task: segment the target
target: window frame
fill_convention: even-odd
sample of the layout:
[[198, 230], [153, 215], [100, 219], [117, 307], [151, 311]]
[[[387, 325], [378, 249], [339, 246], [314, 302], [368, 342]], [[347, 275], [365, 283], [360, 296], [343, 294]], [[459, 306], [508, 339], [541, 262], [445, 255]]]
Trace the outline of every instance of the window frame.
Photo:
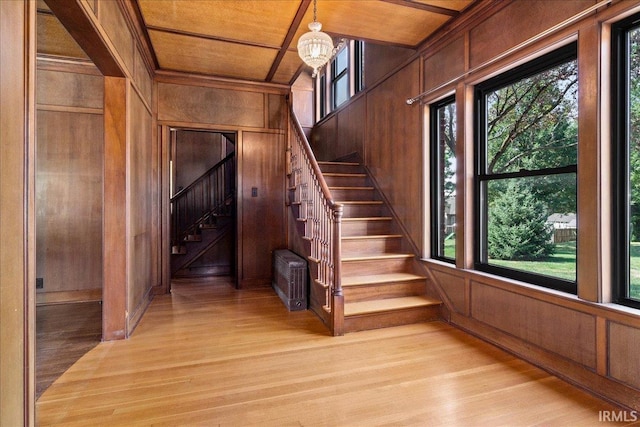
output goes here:
[[440, 155], [440, 137], [439, 114], [440, 109], [452, 104], [457, 108], [455, 94], [454, 94], [433, 103], [429, 107], [429, 131], [430, 173], [430, 209], [431, 213], [430, 230], [430, 258], [454, 264], [456, 264], [456, 258], [455, 253], [453, 259], [444, 255], [444, 251], [440, 252], [440, 226], [443, 219], [440, 215], [442, 204], [447, 202], [441, 199], [440, 195], [443, 184], [440, 173], [442, 165], [442, 159]]
[[[340, 49], [324, 67], [319, 71], [314, 84], [315, 91], [314, 95], [316, 108], [316, 122], [320, 121], [347, 103], [356, 94], [364, 90], [364, 57], [365, 43], [360, 40], [347, 40], [342, 42]], [[347, 87], [347, 98], [340, 104], [336, 106], [336, 83], [344, 81], [341, 79], [345, 79]], [[339, 53], [347, 49], [346, 68], [337, 74], [334, 64]]]
[[[474, 267], [476, 270], [572, 294], [577, 294], [577, 277], [575, 281], [489, 264], [487, 252], [488, 228], [487, 184], [492, 181], [574, 173], [577, 187], [577, 158], [576, 164], [568, 166], [511, 172], [495, 173], [490, 174], [486, 172], [487, 158], [487, 140], [486, 129], [487, 105], [486, 98], [487, 94], [571, 61], [577, 60], [577, 43], [574, 42], [504, 72], [477, 85], [475, 89], [474, 135], [475, 167], [474, 175], [475, 219]], [[576, 274], [577, 276], [578, 255], [576, 248]]]
[[612, 25], [612, 92], [611, 112], [612, 128], [612, 161], [611, 165], [613, 202], [612, 229], [613, 243], [612, 247], [613, 277], [613, 298], [616, 303], [635, 308], [640, 308], [640, 300], [630, 298], [630, 242], [630, 207], [629, 198], [630, 190], [629, 186], [630, 166], [629, 128], [628, 123], [629, 115], [628, 108], [630, 100], [628, 88], [630, 77], [628, 72], [629, 46], [627, 39], [629, 32], [636, 29], [640, 30], [640, 12]]
[[[350, 90], [351, 84], [350, 85], [351, 63], [351, 50], [348, 42], [343, 47], [336, 52], [329, 65], [330, 71], [330, 83], [331, 105], [333, 111], [348, 101], [351, 96]], [[339, 83], [344, 81], [346, 81], [346, 98], [338, 104], [337, 94], [338, 92], [337, 88]], [[345, 54], [345, 64], [343, 69], [339, 70], [337, 69], [339, 61], [338, 61], [340, 54]]]

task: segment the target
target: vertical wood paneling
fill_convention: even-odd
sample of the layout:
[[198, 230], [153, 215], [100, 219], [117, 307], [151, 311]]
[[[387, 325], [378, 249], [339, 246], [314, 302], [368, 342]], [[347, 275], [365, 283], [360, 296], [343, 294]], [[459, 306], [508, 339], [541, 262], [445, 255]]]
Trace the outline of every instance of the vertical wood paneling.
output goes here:
[[609, 327], [609, 367], [611, 377], [621, 381], [633, 387], [640, 389], [640, 329], [617, 323], [618, 322], [610, 322]]
[[365, 128], [361, 125], [366, 122], [366, 96], [361, 96], [338, 113], [338, 124], [336, 140], [332, 142], [336, 145], [332, 147], [334, 154], [333, 160], [353, 153], [357, 153], [364, 158], [365, 132]]
[[181, 188], [185, 188], [226, 156], [226, 141], [220, 133], [182, 130], [176, 133], [176, 143], [174, 160], [174, 164], [175, 179], [174, 183], [177, 193]]
[[407, 106], [405, 100], [419, 92], [420, 70], [420, 61], [416, 60], [367, 93], [367, 140], [365, 144], [366, 163], [401, 221], [409, 233], [409, 236], [422, 253], [422, 217], [420, 213], [422, 208], [422, 142], [421, 109]]
[[6, 426], [34, 425], [34, 406], [35, 302], [33, 283], [35, 276], [35, 215], [34, 211], [35, 143], [34, 137], [35, 99], [35, 2], [25, 2], [1, 1], [0, 6], [0, 92], [0, 125], [1, 133], [0, 170], [0, 307], [0, 425]]
[[230, 125], [263, 128], [265, 116], [264, 109], [263, 94], [258, 92], [246, 92], [227, 89], [159, 83], [158, 88], [158, 120], [173, 121], [191, 123], [204, 123], [222, 125]]
[[72, 112], [40, 111], [37, 116], [37, 174], [36, 178], [37, 234], [37, 276], [44, 279], [44, 292], [50, 292], [98, 289], [102, 288], [102, 214], [103, 116], [99, 114], [85, 114]]
[[512, 1], [503, 9], [494, 14], [470, 31], [470, 64], [472, 68], [484, 63], [492, 58], [581, 11], [594, 4], [595, 0], [538, 0], [534, 1]]
[[[578, 71], [579, 81], [578, 106], [579, 112], [578, 133], [579, 137], [577, 166], [578, 168], [577, 211], [579, 223], [592, 225], [587, 227], [582, 226], [578, 227], [577, 248], [578, 257], [577, 270], [578, 295], [583, 299], [596, 302], [602, 301], [601, 265], [600, 236], [603, 230], [600, 224], [601, 193], [600, 144], [600, 63], [599, 58], [600, 50], [599, 23], [580, 30], [578, 45]], [[582, 260], [591, 260], [594, 262], [578, 262]], [[606, 234], [609, 229], [605, 226]]]
[[411, 56], [415, 54], [415, 50], [400, 47], [367, 43], [365, 47], [365, 62], [364, 67], [365, 71], [365, 87], [370, 88], [386, 75], [398, 67], [404, 62], [408, 60]]
[[126, 104], [126, 82], [125, 78], [106, 77], [104, 93], [104, 207], [103, 246], [104, 261], [103, 268], [103, 340], [110, 340], [126, 338], [127, 289], [128, 285], [127, 232], [127, 198], [126, 173], [127, 169], [126, 128], [127, 113]]
[[267, 98], [268, 128], [273, 129], [285, 129], [286, 111], [286, 105], [285, 100], [283, 95], [277, 94], [267, 94], [266, 96]]
[[158, 211], [158, 206], [154, 203], [157, 199], [154, 195], [158, 190], [156, 177], [153, 171], [157, 158], [153, 155], [152, 124], [151, 114], [148, 110], [136, 91], [129, 88], [129, 102], [128, 120], [134, 125], [129, 127], [129, 184], [128, 204], [130, 219], [130, 231], [128, 245], [130, 245], [128, 301], [128, 310], [130, 317], [128, 327], [130, 333], [135, 325], [134, 317], [139, 316], [148, 303], [148, 298], [151, 288], [156, 284], [154, 272], [159, 261], [151, 256], [154, 252], [153, 228]]
[[113, 1], [101, 1], [97, 3], [99, 10], [97, 16], [102, 27], [111, 41], [117, 52], [128, 70], [130, 75], [133, 75], [134, 69], [134, 46], [133, 39], [119, 6], [119, 2]]
[[75, 72], [63, 72], [56, 70], [48, 70], [40, 69], [37, 73], [37, 103], [40, 105], [50, 105], [96, 109], [102, 110], [103, 106], [103, 77], [100, 75], [82, 74]]
[[496, 288], [474, 281], [472, 285], [471, 293], [472, 315], [475, 319], [513, 335], [523, 340], [554, 352], [595, 370], [596, 366], [596, 322], [594, 316]]
[[333, 115], [324, 121], [321, 125], [314, 128], [311, 135], [310, 145], [317, 160], [324, 161], [329, 161], [337, 158], [336, 154], [338, 123], [337, 116]]
[[434, 88], [463, 74], [465, 70], [465, 61], [460, 59], [465, 58], [465, 40], [464, 35], [456, 38], [444, 47], [425, 59], [424, 64], [424, 88]]
[[[269, 285], [272, 277], [272, 250], [286, 247], [284, 188], [285, 167], [284, 160], [284, 135], [247, 132], [243, 132], [240, 161], [242, 162], [242, 180], [239, 196], [242, 200], [242, 240], [241, 244], [242, 260], [240, 286]], [[252, 198], [252, 190], [255, 186], [258, 195]]]

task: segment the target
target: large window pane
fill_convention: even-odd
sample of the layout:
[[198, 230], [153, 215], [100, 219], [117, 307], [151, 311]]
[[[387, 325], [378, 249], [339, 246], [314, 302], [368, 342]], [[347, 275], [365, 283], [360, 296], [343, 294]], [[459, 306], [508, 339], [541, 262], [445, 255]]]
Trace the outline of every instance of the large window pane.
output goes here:
[[628, 214], [629, 218], [628, 236], [629, 244], [629, 271], [628, 298], [640, 301], [640, 29], [634, 28], [628, 32], [628, 82], [627, 87], [628, 93], [627, 118], [628, 140], [627, 144], [629, 153], [628, 160], [628, 166], [629, 210]]
[[576, 246], [577, 234], [576, 207], [576, 174], [555, 175], [495, 180], [487, 182], [488, 213], [487, 220], [487, 246], [486, 251], [488, 264], [572, 281], [576, 280]]
[[576, 164], [577, 159], [577, 63], [575, 60], [518, 81], [486, 94], [487, 110], [487, 139], [486, 172], [490, 174], [547, 168]]
[[578, 82], [576, 45], [572, 44], [500, 75], [478, 86], [477, 95], [479, 101], [477, 142], [478, 146], [477, 182], [478, 186], [477, 245], [476, 267], [481, 270], [569, 292], [576, 293], [576, 268], [577, 206], [576, 201], [578, 126]]
[[447, 261], [455, 261], [456, 236], [455, 232], [456, 226], [456, 159], [455, 154], [456, 132], [456, 108], [455, 101], [452, 97], [432, 106], [431, 113], [431, 140], [432, 166], [431, 182], [432, 202], [431, 211], [433, 216], [431, 231], [431, 248], [432, 256]]
[[349, 87], [348, 74], [344, 73], [341, 77], [335, 80], [333, 88], [334, 90], [334, 108], [337, 108], [349, 99]]

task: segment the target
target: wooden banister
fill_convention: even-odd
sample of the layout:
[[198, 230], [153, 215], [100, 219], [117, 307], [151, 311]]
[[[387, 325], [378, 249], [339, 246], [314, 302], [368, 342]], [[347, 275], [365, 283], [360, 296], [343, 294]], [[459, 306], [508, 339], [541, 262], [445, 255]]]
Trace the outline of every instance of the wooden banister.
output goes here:
[[294, 192], [294, 201], [299, 207], [298, 212], [299, 218], [305, 221], [304, 237], [310, 242], [311, 252], [309, 257], [310, 261], [317, 263], [317, 273], [312, 279], [325, 288], [325, 300], [324, 309], [330, 314], [329, 323], [333, 335], [344, 335], [344, 300], [341, 282], [341, 221], [343, 208], [341, 204], [335, 203], [311, 148], [290, 103], [289, 150], [290, 178]]
[[235, 153], [231, 153], [198, 178], [191, 184], [177, 193], [171, 200], [172, 232], [172, 246], [179, 246], [190, 235], [198, 234], [199, 228], [207, 224], [214, 224], [216, 216], [222, 216], [231, 214], [232, 204], [235, 188]]

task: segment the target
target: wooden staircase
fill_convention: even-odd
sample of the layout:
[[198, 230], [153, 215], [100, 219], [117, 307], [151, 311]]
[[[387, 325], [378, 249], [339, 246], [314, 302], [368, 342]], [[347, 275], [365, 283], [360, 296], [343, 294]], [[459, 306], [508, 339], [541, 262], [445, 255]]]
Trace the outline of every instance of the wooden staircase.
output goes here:
[[440, 318], [441, 301], [427, 296], [427, 278], [419, 273], [416, 259], [389, 208], [379, 195], [366, 171], [359, 163], [345, 162], [317, 162], [335, 202], [343, 205], [341, 249], [341, 280], [344, 298], [344, 331], [349, 332], [401, 325]]
[[180, 243], [172, 246], [171, 267], [171, 272], [172, 276], [182, 269], [187, 268], [194, 262], [224, 238], [233, 229], [233, 222], [231, 216], [217, 216], [214, 221], [200, 224], [194, 233], [186, 235]]

